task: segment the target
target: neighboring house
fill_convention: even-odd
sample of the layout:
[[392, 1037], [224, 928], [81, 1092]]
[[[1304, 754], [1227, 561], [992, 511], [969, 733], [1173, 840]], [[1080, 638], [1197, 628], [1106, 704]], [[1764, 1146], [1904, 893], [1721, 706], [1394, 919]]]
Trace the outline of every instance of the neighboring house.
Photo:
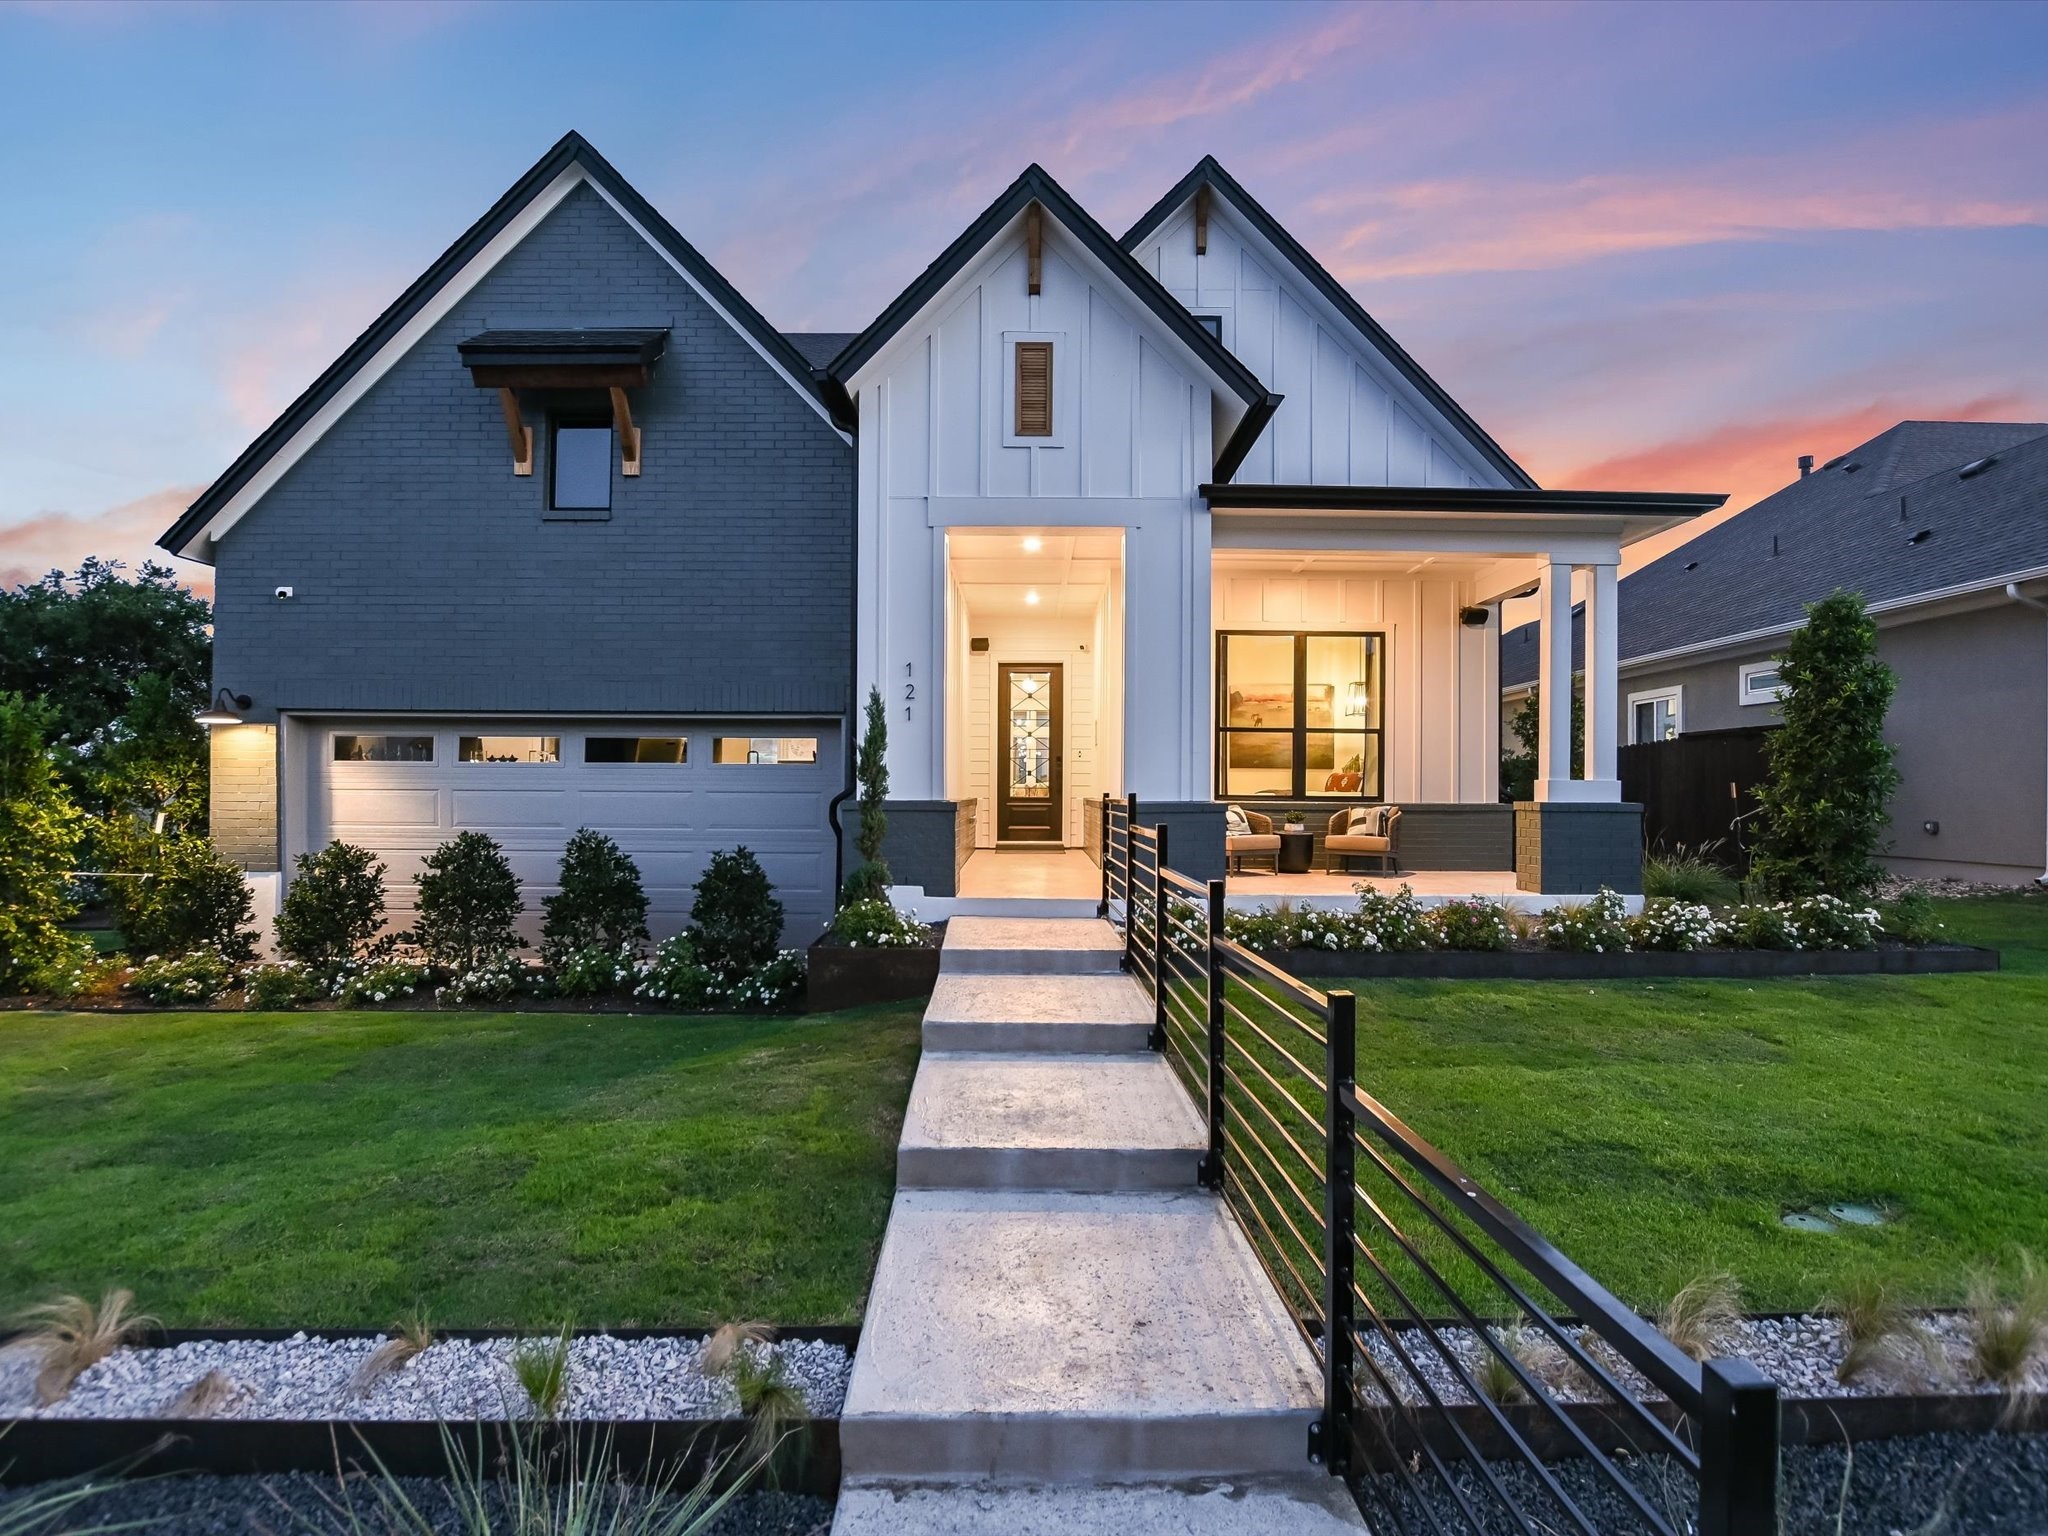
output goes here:
[[1497, 600], [1536, 579], [1566, 593], [1574, 566], [1610, 594], [1621, 546], [1719, 504], [1719, 497], [1542, 491], [1213, 160], [1204, 160], [1120, 242], [1032, 166], [860, 335], [781, 335], [588, 145], [572, 133], [533, 168], [256, 441], [162, 538], [167, 549], [216, 566], [216, 683], [234, 709], [213, 734], [215, 836], [271, 901], [295, 857], [338, 836], [382, 853], [401, 920], [420, 856], [460, 828], [486, 830], [509, 851], [531, 901], [546, 891], [568, 833], [589, 824], [616, 835], [646, 872], [657, 934], [680, 926], [707, 853], [740, 843], [758, 851], [803, 940], [828, 919], [840, 866], [856, 707], [873, 684], [889, 701], [892, 868], [938, 914], [977, 846], [1084, 847], [1100, 795], [1135, 793], [1173, 829], [1175, 865], [1198, 876], [1223, 873], [1223, 796], [1322, 806], [1391, 799], [1410, 806], [1410, 862], [1505, 872], [1520, 836], [1527, 889], [1583, 891], [1594, 876], [1628, 882], [1635, 853], [1605, 740], [1586, 780], [1551, 771], [1523, 816], [1497, 805]]
[[[1808, 458], [1793, 483], [1626, 578], [1620, 585], [1618, 727], [1625, 743], [1777, 723], [1779, 690], [1774, 658], [1803, 619], [1803, 606], [1842, 589], [1862, 594], [1880, 625], [1880, 653], [1899, 678], [1886, 733], [1897, 749], [1902, 782], [1892, 804], [1890, 865], [1902, 872], [1996, 881], [2033, 879], [2048, 861], [2048, 556], [2048, 423], [1904, 421], [1813, 471]], [[1539, 644], [1532, 624], [1503, 640], [1503, 706], [1511, 712], [1536, 678]], [[1581, 618], [1573, 664], [1584, 655]]]

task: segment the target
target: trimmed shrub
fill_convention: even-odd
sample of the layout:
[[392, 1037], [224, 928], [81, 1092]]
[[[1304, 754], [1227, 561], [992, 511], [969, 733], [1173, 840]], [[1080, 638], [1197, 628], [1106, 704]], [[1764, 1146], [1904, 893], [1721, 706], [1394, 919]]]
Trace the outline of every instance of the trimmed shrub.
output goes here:
[[514, 925], [522, 909], [517, 879], [498, 844], [485, 833], [466, 830], [438, 847], [425, 861], [424, 871], [414, 877], [419, 915], [408, 939], [432, 961], [460, 975], [481, 970], [517, 950], [521, 942]]
[[694, 935], [683, 933], [662, 941], [641, 969], [641, 979], [633, 991], [636, 997], [684, 1011], [703, 1011], [715, 1005], [713, 999], [723, 997], [721, 979], [699, 959]]
[[1689, 952], [1711, 946], [1726, 936], [1723, 926], [1705, 905], [1662, 897], [1649, 897], [1641, 913], [1627, 922], [1629, 947], [1641, 950], [1673, 952]]
[[886, 864], [879, 861], [863, 861], [848, 874], [841, 887], [840, 902], [842, 907], [867, 902], [887, 900], [887, 889], [891, 882], [891, 876]]
[[858, 785], [858, 824], [854, 843], [863, 860], [843, 883], [841, 905], [883, 897], [892, 880], [882, 853], [888, 823], [884, 808], [889, 782], [886, 758], [887, 738], [886, 710], [878, 687], [872, 685], [865, 707], [865, 726], [856, 756], [855, 775]]
[[201, 949], [171, 958], [151, 956], [131, 973], [128, 986], [158, 1006], [195, 1005], [211, 1002], [230, 989], [234, 981], [234, 966], [216, 950]]
[[783, 928], [784, 909], [754, 854], [744, 847], [714, 853], [697, 886], [691, 913], [695, 956], [726, 982], [736, 982], [775, 960]]
[[252, 1011], [285, 1011], [319, 998], [323, 990], [320, 980], [307, 966], [295, 961], [249, 966], [242, 973], [245, 1008]]
[[572, 955], [587, 951], [601, 951], [608, 955], [623, 950], [635, 959], [648, 938], [647, 917], [648, 902], [637, 865], [611, 837], [586, 827], [572, 835], [561, 858], [558, 893], [543, 899], [542, 956], [551, 969], [567, 963]]
[[899, 912], [887, 899], [868, 899], [844, 905], [834, 918], [831, 930], [833, 937], [849, 947], [928, 947], [932, 941], [932, 929], [910, 915]]
[[196, 834], [154, 835], [137, 829], [134, 836], [111, 841], [125, 870], [150, 877], [107, 880], [107, 903], [131, 953], [181, 953], [202, 947], [212, 948], [238, 962], [249, 960], [255, 949], [253, 898], [240, 869], [222, 857], [207, 836]]
[[1453, 900], [1439, 904], [1431, 913], [1441, 948], [1459, 951], [1499, 952], [1510, 949], [1514, 936], [1507, 910], [1502, 904], [1481, 898]]
[[0, 693], [0, 991], [24, 991], [43, 981], [69, 976], [90, 961], [91, 947], [86, 940], [61, 928], [75, 911], [67, 872], [73, 867], [84, 824], [65, 786], [56, 774], [47, 743], [55, 720], [48, 706], [13, 693]]
[[366, 953], [382, 928], [385, 914], [384, 866], [371, 852], [336, 840], [318, 852], [300, 855], [276, 923], [277, 942], [283, 953], [324, 976]]
[[1548, 949], [1577, 953], [1615, 953], [1625, 951], [1629, 943], [1625, 903], [1620, 895], [1604, 887], [1590, 902], [1561, 904], [1548, 909], [1538, 916], [1537, 931], [1541, 941]]

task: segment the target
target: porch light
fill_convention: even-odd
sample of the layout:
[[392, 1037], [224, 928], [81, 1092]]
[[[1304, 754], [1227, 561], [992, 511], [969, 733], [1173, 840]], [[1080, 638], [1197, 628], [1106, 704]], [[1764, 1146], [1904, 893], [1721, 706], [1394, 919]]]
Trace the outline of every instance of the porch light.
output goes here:
[[195, 714], [195, 721], [203, 726], [238, 725], [242, 723], [242, 711], [251, 708], [252, 700], [248, 695], [230, 693], [226, 688], [221, 688], [210, 705]]
[[1029, 606], [1035, 606], [1039, 604], [1041, 598], [1035, 589], [1026, 591], [1024, 602]]
[[1369, 703], [1367, 683], [1362, 680], [1351, 682], [1347, 688], [1345, 714], [1350, 717], [1363, 717], [1368, 713]]
[[1040, 552], [1043, 547], [1042, 539], [1037, 536], [1025, 536], [1022, 541], [1022, 547], [1025, 552], [1034, 554]]

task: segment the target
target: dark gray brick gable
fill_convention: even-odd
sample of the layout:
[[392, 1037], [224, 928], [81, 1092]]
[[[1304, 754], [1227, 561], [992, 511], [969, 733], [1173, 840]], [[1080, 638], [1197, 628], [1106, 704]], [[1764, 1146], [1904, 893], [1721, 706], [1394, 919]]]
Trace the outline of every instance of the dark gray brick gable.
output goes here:
[[[586, 711], [844, 715], [850, 703], [854, 453], [809, 404], [588, 186], [577, 189], [402, 360], [221, 540], [216, 553], [216, 679], [255, 698], [251, 719], [271, 720], [279, 710]], [[495, 393], [473, 387], [454, 346], [484, 328], [672, 325], [667, 355], [632, 404], [643, 433], [644, 473], [631, 480], [615, 472], [607, 521], [552, 521], [544, 515], [547, 478], [545, 419], [529, 412], [538, 439], [535, 474], [516, 478]]]

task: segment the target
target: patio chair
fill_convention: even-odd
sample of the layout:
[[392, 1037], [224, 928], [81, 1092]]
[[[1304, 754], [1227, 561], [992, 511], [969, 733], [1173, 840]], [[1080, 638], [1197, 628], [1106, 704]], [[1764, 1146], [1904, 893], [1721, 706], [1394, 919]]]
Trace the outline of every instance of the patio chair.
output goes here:
[[1324, 843], [1325, 871], [1332, 873], [1349, 872], [1340, 869], [1338, 861], [1359, 858], [1378, 859], [1383, 873], [1399, 874], [1399, 825], [1403, 812], [1398, 806], [1381, 805], [1346, 808], [1330, 818]]
[[[1237, 873], [1242, 870], [1242, 861], [1247, 858], [1270, 859], [1274, 874], [1278, 873], [1281, 840], [1270, 817], [1231, 805], [1226, 811], [1226, 874]], [[1241, 824], [1244, 830], [1236, 830]]]

